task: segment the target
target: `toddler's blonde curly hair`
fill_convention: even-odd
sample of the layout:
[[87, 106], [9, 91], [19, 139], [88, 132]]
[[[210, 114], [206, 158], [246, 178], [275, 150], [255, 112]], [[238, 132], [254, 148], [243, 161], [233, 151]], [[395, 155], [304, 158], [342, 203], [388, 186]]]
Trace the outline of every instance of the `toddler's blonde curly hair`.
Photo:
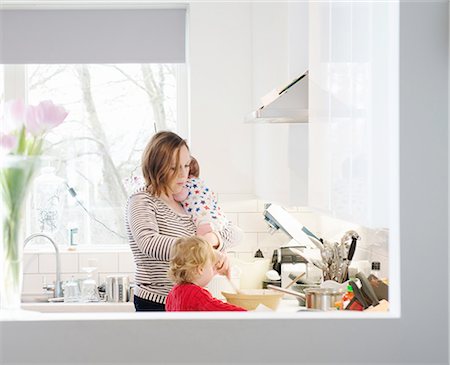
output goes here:
[[186, 283], [190, 283], [195, 279], [198, 274], [198, 269], [203, 267], [209, 263], [215, 264], [217, 260], [216, 253], [208, 242], [202, 238], [197, 236], [193, 236], [191, 237], [181, 238], [177, 240], [171, 250], [170, 260], [169, 277], [177, 284]]

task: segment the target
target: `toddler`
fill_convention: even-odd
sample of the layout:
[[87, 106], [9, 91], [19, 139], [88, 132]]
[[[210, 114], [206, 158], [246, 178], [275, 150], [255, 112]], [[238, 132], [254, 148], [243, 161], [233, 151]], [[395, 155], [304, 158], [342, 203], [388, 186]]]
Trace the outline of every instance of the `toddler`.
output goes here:
[[217, 260], [216, 252], [207, 241], [200, 237], [195, 236], [178, 239], [171, 251], [169, 274], [170, 277], [175, 283], [167, 298], [165, 307], [166, 311], [246, 311], [244, 308], [220, 301], [212, 296], [204, 287], [209, 283], [216, 273], [215, 267]]
[[197, 236], [203, 236], [209, 232], [220, 231], [225, 227], [228, 222], [227, 218], [221, 213], [215, 194], [209, 188], [204, 181], [199, 178], [199, 173], [200, 171], [198, 163], [192, 156], [190, 166], [190, 174], [185, 186], [181, 192], [173, 195], [174, 199], [179, 202], [181, 202], [186, 212], [192, 215], [197, 228]]

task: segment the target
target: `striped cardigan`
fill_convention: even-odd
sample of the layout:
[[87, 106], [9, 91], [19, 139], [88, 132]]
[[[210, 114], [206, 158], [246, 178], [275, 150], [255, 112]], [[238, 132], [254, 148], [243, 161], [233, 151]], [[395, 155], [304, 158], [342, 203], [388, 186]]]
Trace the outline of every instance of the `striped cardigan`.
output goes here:
[[[181, 237], [191, 236], [195, 234], [196, 228], [191, 215], [177, 213], [162, 200], [148, 193], [145, 188], [141, 188], [129, 197], [127, 204], [125, 221], [128, 239], [133, 254], [136, 267], [135, 278], [136, 286], [135, 295], [141, 298], [159, 303], [165, 303], [167, 296], [173, 285], [168, 275], [170, 252], [172, 246], [177, 239]], [[219, 232], [220, 240], [220, 250], [224, 251], [238, 242], [242, 236], [242, 230], [228, 222], [224, 229]]]

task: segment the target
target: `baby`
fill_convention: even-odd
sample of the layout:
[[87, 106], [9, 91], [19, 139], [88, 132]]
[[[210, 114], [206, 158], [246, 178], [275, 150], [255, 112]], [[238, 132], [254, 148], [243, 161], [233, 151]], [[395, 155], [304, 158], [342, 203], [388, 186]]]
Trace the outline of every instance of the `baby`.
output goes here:
[[181, 192], [173, 196], [176, 201], [181, 202], [186, 212], [192, 215], [197, 228], [197, 235], [202, 236], [213, 231], [221, 231], [228, 222], [227, 218], [222, 214], [215, 195], [199, 176], [200, 171], [198, 163], [192, 156], [190, 166], [190, 174], [185, 186]]
[[166, 301], [165, 307], [166, 311], [246, 311], [244, 308], [220, 301], [212, 296], [204, 287], [209, 283], [216, 273], [215, 266], [217, 262], [217, 258], [216, 253], [209, 243], [202, 238], [197, 236], [192, 236], [177, 240], [171, 251], [171, 255], [169, 273], [170, 278], [175, 282], [175, 286], [170, 291]]

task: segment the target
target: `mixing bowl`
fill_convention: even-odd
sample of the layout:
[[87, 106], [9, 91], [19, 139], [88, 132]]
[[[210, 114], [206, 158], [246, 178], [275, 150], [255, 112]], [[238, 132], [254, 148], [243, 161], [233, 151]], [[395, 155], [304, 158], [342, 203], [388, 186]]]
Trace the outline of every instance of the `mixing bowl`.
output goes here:
[[275, 291], [268, 289], [244, 289], [239, 291], [239, 293], [222, 292], [222, 294], [226, 299], [228, 303], [236, 305], [244, 308], [248, 310], [254, 310], [260, 303], [271, 309], [276, 310], [279, 304], [280, 300], [283, 296], [283, 293], [279, 293]]

